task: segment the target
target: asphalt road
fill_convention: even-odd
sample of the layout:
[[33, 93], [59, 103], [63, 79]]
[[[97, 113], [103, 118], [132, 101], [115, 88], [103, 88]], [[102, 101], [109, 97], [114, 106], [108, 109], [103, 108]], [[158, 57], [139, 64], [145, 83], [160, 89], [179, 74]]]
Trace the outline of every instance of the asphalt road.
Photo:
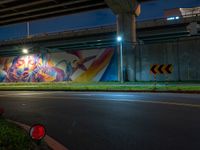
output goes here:
[[124, 93], [84, 92], [0, 92], [0, 107], [4, 107], [6, 111], [5, 115], [7, 118], [31, 125], [38, 123], [43, 123], [47, 128], [48, 134], [53, 137], [71, 150], [200, 150], [200, 95], [190, 94], [181, 94], [151, 93]]

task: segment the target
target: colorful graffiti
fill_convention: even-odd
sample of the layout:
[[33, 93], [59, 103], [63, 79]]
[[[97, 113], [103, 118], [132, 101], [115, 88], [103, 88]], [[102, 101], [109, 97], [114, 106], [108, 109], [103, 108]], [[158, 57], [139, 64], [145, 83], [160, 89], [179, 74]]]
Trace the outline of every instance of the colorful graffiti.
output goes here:
[[[100, 81], [104, 75], [104, 74], [109, 72], [107, 69], [109, 65], [113, 59], [112, 58], [114, 53], [114, 49], [110, 48], [109, 49], [97, 50], [76, 51], [71, 53], [67, 52], [57, 53], [39, 54], [20, 56], [12, 57], [0, 58], [0, 82], [49, 82], [70, 81]], [[115, 80], [114, 78], [110, 80]]]

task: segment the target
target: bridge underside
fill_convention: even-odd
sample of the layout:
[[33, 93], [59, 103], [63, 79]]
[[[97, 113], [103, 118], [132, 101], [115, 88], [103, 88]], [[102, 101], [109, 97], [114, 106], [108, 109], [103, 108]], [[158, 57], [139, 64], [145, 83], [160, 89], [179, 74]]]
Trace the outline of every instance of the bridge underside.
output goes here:
[[[123, 41], [126, 41], [130, 43], [136, 43], [136, 19], [137, 11], [140, 7], [138, 2], [147, 1], [153, 1], [151, 0], [118, 0], [114, 1], [110, 0], [70, 0], [67, 2], [64, 0], [41, 0], [35, 1], [31, 0], [27, 2], [26, 0], [4, 0], [0, 2], [0, 7], [2, 7], [0, 10], [0, 25], [4, 25], [13, 23], [29, 21], [30, 20], [38, 19], [56, 16], [79, 12], [94, 9], [110, 7], [117, 17], [117, 35], [123, 37]], [[123, 68], [127, 68], [128, 72], [127, 73], [127, 79], [131, 81], [135, 80], [135, 67], [134, 69], [135, 63], [134, 59], [135, 52], [132, 46], [125, 45], [124, 43], [122, 47], [123, 51], [120, 56], [120, 61], [124, 57], [126, 61], [125, 65], [120, 64], [120, 79], [123, 79], [123, 74], [122, 72]], [[118, 48], [118, 54], [119, 52], [119, 46]], [[37, 48], [40, 49], [42, 48]]]
[[86, 11], [95, 9], [106, 8], [108, 7], [104, 1], [105, 0], [53, 0], [36, 0], [38, 1], [32, 0], [1, 0], [0, 3], [0, 25], [5, 25], [13, 23], [24, 22], [32, 20], [40, 19], [44, 18], [53, 17], [64, 15]]
[[[107, 3], [103, 0], [36, 0], [38, 1], [32, 0], [1, 0], [0, 3], [0, 26], [2, 25], [6, 25], [15, 23], [24, 22], [45, 18], [54, 17], [65, 15], [87, 11], [97, 9], [108, 8], [108, 7]], [[139, 2], [148, 1], [152, 1], [150, 0], [139, 0]]]

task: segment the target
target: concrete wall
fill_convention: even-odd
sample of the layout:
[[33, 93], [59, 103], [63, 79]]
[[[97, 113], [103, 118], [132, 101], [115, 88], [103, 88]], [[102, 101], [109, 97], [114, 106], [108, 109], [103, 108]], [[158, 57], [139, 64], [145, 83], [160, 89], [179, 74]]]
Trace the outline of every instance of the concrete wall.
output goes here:
[[155, 79], [154, 75], [150, 73], [150, 68], [151, 64], [172, 64], [173, 66], [173, 73], [168, 75], [158, 74], [156, 76], [156, 80], [159, 81], [200, 81], [200, 37], [192, 37], [194, 38], [190, 38], [175, 40], [166, 42], [153, 43], [138, 45], [135, 50], [136, 54], [136, 81], [152, 81]]
[[[9, 58], [0, 57], [0, 82], [33, 82], [40, 81], [38, 82], [55, 81], [66, 81], [70, 80], [77, 81], [117, 81], [117, 51], [114, 49], [104, 49], [100, 50], [96, 49], [97, 50], [84, 50], [79, 52], [59, 54], [57, 53], [51, 53], [43, 55], [44, 54], [39, 54], [28, 57], [21, 56]], [[173, 64], [173, 70], [172, 74], [156, 74], [156, 81], [200, 81], [200, 36], [195, 37], [188, 37], [184, 39], [176, 39], [169, 41], [162, 42], [158, 41], [153, 43], [147, 43], [139, 45], [138, 44], [134, 50], [132, 44], [127, 44], [129, 51], [124, 51], [124, 63], [125, 79], [129, 79], [127, 73], [128, 71], [134, 74], [132, 78], [136, 77], [136, 81], [154, 81], [155, 77], [150, 71], [151, 65], [156, 64]], [[76, 65], [78, 65], [77, 61], [82, 63], [82, 59], [90, 58], [91, 55], [92, 59], [85, 64], [88, 69], [85, 71], [79, 68], [76, 72], [70, 72], [71, 69], [68, 69], [71, 67], [77, 68]], [[52, 62], [50, 66], [46, 66], [50, 71], [50, 73], [46, 75], [43, 74], [43, 68], [45, 68], [48, 61]], [[55, 65], [59, 62], [64, 60], [70, 63], [69, 67], [64, 66], [66, 65]], [[36, 60], [40, 60], [40, 61], [36, 61], [32, 64], [29, 64], [27, 60], [32, 60], [33, 57]], [[44, 78], [37, 79], [39, 73], [40, 78], [41, 71]], [[24, 59], [23, 63], [17, 63], [20, 59]], [[26, 65], [34, 66], [27, 70]], [[84, 57], [79, 58], [79, 53]], [[27, 71], [29, 76], [31, 78], [27, 78]], [[135, 74], [133, 70], [137, 70]], [[135, 56], [133, 52], [133, 51], [135, 51]], [[41, 59], [43, 63], [40, 63]], [[57, 75], [60, 75], [58, 79]], [[72, 60], [77, 60], [75, 62]], [[80, 75], [79, 79], [77, 77]], [[95, 55], [95, 58], [92, 56]], [[14, 75], [17, 73], [17, 76]], [[35, 68], [37, 71], [36, 73]], [[46, 76], [49, 78], [44, 77]]]

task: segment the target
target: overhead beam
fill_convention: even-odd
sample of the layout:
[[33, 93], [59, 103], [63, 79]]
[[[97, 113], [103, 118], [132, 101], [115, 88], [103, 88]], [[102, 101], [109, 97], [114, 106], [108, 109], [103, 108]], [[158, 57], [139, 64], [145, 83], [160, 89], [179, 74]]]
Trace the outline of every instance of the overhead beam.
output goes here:
[[84, 6], [79, 6], [74, 8], [66, 9], [58, 10], [50, 12], [46, 12], [46, 13], [39, 14], [28, 16], [21, 17], [17, 18], [12, 18], [8, 20], [4, 20], [0, 21], [0, 25], [6, 25], [4, 24], [14, 23], [22, 21], [35, 19], [40, 18], [44, 18], [48, 16], [56, 16], [62, 13], [65, 14], [72, 12], [82, 11], [85, 10], [97, 8], [103, 8], [105, 7], [105, 3], [103, 2], [96, 4], [92, 4]]
[[[41, 1], [30, 2], [32, 3], [27, 3], [15, 6], [3, 8], [4, 9], [0, 9], [0, 12], [5, 12], [6, 11], [18, 9], [27, 7], [36, 5], [45, 3], [50, 2], [52, 2], [52, 0], [39, 0]], [[1, 15], [0, 17], [2, 17]]]
[[[72, 2], [67, 2], [59, 4], [56, 4], [40, 8], [37, 8], [24, 11], [16, 12], [3, 15], [0, 16], [0, 18], [3, 18], [15, 16], [23, 14], [31, 13], [40, 11], [45, 10], [46, 10], [59, 7], [65, 7], [69, 6], [73, 4], [77, 4], [80, 3], [80, 1], [74, 1]], [[89, 0], [82, 0], [81, 2], [86, 2]], [[44, 1], [48, 1], [50, 0], [46, 0]], [[0, 11], [1, 13], [1, 9]]]
[[3, 5], [11, 2], [15, 2], [17, 0], [1, 0], [0, 3], [0, 5]]

